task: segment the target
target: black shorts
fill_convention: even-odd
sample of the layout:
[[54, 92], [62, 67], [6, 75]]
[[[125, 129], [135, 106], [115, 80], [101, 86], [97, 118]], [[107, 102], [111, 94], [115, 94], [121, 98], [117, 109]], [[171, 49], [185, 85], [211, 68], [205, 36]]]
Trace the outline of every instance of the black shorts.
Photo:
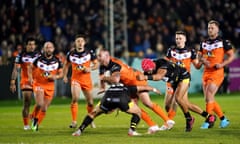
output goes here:
[[115, 87], [110, 87], [105, 93], [105, 94], [101, 100], [100, 107], [105, 113], [106, 113], [115, 109], [118, 108], [122, 111], [126, 112], [129, 108], [129, 104], [131, 101], [129, 96], [129, 92], [127, 88], [122, 86], [117, 86]]

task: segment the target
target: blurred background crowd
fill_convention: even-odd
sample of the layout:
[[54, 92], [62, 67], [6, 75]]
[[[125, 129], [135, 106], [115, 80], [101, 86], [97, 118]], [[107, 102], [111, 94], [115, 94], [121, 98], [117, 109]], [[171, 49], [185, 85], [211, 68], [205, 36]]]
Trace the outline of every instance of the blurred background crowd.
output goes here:
[[[175, 30], [185, 30], [188, 35], [188, 45], [194, 48], [198, 48], [199, 44], [207, 35], [207, 22], [212, 19], [219, 21], [221, 25], [221, 33], [224, 38], [231, 40], [237, 51], [240, 49], [239, 39], [240, 33], [240, 1], [236, 0], [160, 0], [126, 0], [127, 10], [128, 43], [120, 40], [123, 35], [120, 28], [115, 30], [115, 38], [117, 39], [115, 57], [122, 57], [126, 46], [127, 45], [130, 56], [145, 57], [155, 58], [160, 56], [165, 55], [166, 49], [175, 44]], [[23, 43], [26, 38], [33, 35], [39, 41], [39, 48], [43, 41], [54, 41], [58, 53], [64, 56], [69, 49], [73, 47], [74, 36], [80, 32], [88, 32], [89, 36], [89, 42], [88, 47], [94, 49], [98, 47], [103, 46], [107, 37], [106, 31], [109, 27], [104, 24], [104, 14], [105, 0], [38, 0], [34, 1], [20, 0], [0, 0], [0, 7], [0, 65], [7, 65], [11, 63], [13, 59], [23, 48]], [[117, 19], [117, 15], [114, 17]]]

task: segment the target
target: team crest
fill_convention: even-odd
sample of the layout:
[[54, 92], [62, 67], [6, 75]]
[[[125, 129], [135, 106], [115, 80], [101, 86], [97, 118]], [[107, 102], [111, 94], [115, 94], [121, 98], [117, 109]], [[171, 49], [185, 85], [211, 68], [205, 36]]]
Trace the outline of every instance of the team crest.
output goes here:
[[208, 57], [213, 57], [213, 55], [211, 51], [208, 51], [207, 54]]
[[43, 74], [44, 77], [47, 77], [51, 74], [49, 72], [45, 71]]
[[84, 66], [80, 65], [79, 65], [75, 68], [78, 70], [83, 70], [84, 68]]

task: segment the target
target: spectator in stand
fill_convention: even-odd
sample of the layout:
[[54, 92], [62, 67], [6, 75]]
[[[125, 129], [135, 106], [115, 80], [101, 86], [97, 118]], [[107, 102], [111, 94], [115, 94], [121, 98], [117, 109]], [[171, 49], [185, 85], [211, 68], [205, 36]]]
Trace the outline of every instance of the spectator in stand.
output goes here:
[[[132, 37], [140, 33], [142, 37], [146, 33], [150, 33], [151, 49], [156, 52], [157, 38], [159, 34], [162, 36], [162, 43], [164, 48], [169, 47], [174, 44], [174, 34], [175, 30], [180, 29], [188, 31], [189, 38], [189, 42], [191, 45], [195, 45], [202, 41], [204, 35], [206, 35], [206, 31], [203, 25], [213, 17], [219, 21], [223, 28], [222, 31], [225, 37], [231, 39], [234, 46], [238, 49], [240, 46], [238, 42], [239, 36], [239, 29], [240, 9], [237, 9], [240, 5], [239, 1], [219, 0], [214, 1], [205, 0], [197, 2], [190, 2], [186, 0], [173, 2], [174, 1], [152, 0], [145, 1], [141, 0], [136, 0], [132, 1], [126, 1], [128, 21], [127, 20], [128, 30], [128, 46], [130, 53], [133, 52]], [[67, 40], [67, 48], [69, 49], [73, 40], [75, 35], [79, 32], [85, 30], [90, 32], [92, 36], [90, 38], [92, 42], [99, 41], [101, 45], [105, 43], [107, 29], [105, 28], [103, 18], [105, 5], [104, 1], [96, 1], [92, 0], [86, 1], [73, 0], [65, 1], [39, 1], [39, 2], [35, 10], [39, 12], [36, 17], [31, 14], [33, 14], [31, 6], [33, 1], [28, 1], [1, 1], [0, 10], [1, 17], [0, 20], [0, 40], [4, 39], [12, 43], [15, 48], [17, 43], [23, 43], [23, 40], [30, 35], [39, 35], [39, 32], [34, 30], [43, 29], [40, 34], [44, 35], [44, 39], [54, 41], [56, 36], [53, 33], [60, 27], [63, 35]], [[12, 41], [10, 37], [12, 34], [16, 36], [17, 41]], [[157, 52], [160, 56], [166, 52], [166, 48], [161, 52]], [[124, 39], [117, 39], [118, 44], [127, 43], [125, 42], [120, 42]], [[122, 27], [117, 29], [122, 31]], [[32, 22], [36, 21], [36, 25]], [[221, 10], [226, 9], [226, 11]], [[47, 27], [47, 32], [45, 31]]]

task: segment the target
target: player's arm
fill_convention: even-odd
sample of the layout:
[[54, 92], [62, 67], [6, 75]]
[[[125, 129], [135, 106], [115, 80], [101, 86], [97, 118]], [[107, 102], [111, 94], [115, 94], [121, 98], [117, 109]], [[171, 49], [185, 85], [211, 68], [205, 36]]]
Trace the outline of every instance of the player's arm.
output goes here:
[[196, 69], [200, 69], [203, 63], [201, 62], [199, 62], [201, 61], [197, 58], [193, 60], [192, 63]]
[[198, 53], [198, 58], [197, 56], [198, 61], [196, 65], [198, 66], [196, 67], [200, 67], [197, 69], [200, 69], [202, 65], [205, 65], [206, 67], [210, 67], [210, 62], [201, 54], [203, 53]]
[[99, 64], [98, 63], [97, 59], [93, 60], [92, 63], [91, 70], [94, 70], [98, 69]]
[[59, 70], [58, 68], [57, 74], [53, 75], [52, 74], [48, 76], [48, 79], [53, 80], [61, 79], [63, 76], [63, 70], [61, 67]]
[[10, 86], [10, 90], [11, 92], [15, 92], [16, 91], [16, 87], [15, 83], [17, 76], [18, 70], [18, 66], [15, 62], [13, 69], [11, 77]]
[[168, 70], [160, 68], [158, 69], [156, 74], [148, 74], [144, 75], [142, 74], [137, 76], [137, 79], [140, 80], [146, 80], [159, 81], [160, 80], [166, 75], [167, 71]]
[[83, 66], [83, 70], [82, 68], [83, 72], [87, 73], [91, 73], [90, 72], [97, 69], [98, 67], [98, 62], [96, 58], [95, 60], [91, 61], [91, 65], [92, 66], [88, 67]]
[[203, 63], [201, 62], [199, 58], [202, 56], [201, 53], [202, 52], [197, 52], [195, 49], [191, 49], [191, 61], [194, 66], [196, 69], [200, 69]]
[[68, 81], [68, 77], [67, 76], [69, 68], [71, 63], [70, 62], [66, 60], [64, 63], [62, 73], [63, 77], [62, 75], [63, 79], [63, 80], [66, 84]]
[[199, 67], [199, 70], [203, 64], [205, 67], [210, 67], [210, 62], [206, 59], [207, 58], [203, 56], [202, 49], [203, 51], [202, 45], [204, 44], [200, 43], [200, 47], [198, 52], [197, 53], [197, 57], [199, 61], [198, 65], [197, 63], [198, 66], [196, 67]]
[[99, 77], [100, 81], [100, 91], [97, 93], [100, 94], [105, 91], [105, 83], [114, 84], [114, 83], [118, 83], [120, 80], [120, 73], [121, 72], [118, 71], [114, 72], [110, 75], [106, 76], [103, 74], [102, 73]]
[[103, 76], [101, 80], [108, 83], [112, 84], [117, 83], [120, 81], [120, 72], [118, 71], [113, 72], [110, 76]]
[[162, 69], [160, 68], [158, 69], [156, 74], [148, 75], [147, 76], [148, 81], [149, 80], [158, 81], [160, 80], [166, 75], [167, 71], [166, 69]]
[[163, 58], [166, 60], [170, 61], [171, 57], [172, 57], [171, 54], [172, 48], [168, 48], [166, 54]]
[[137, 92], [146, 91], [151, 91], [161, 95], [161, 91], [155, 88], [148, 85], [144, 85], [146, 86], [136, 86], [137, 88]]
[[104, 76], [104, 74], [100, 74], [102, 75], [99, 75], [100, 83], [100, 89], [98, 93], [99, 94], [104, 93], [102, 92], [106, 92], [105, 91], [106, 86], [104, 81], [102, 80]]
[[234, 59], [234, 53], [233, 49], [229, 49], [231, 50], [226, 51], [226, 53], [225, 53], [227, 56], [222, 63], [218, 64], [215, 65], [215, 68], [220, 69], [218, 68], [222, 68], [227, 65], [231, 63]]
[[92, 50], [90, 51], [91, 59], [91, 65], [88, 69], [88, 67], [84, 67], [83, 71], [87, 73], [97, 69], [99, 65], [98, 62], [96, 55], [96, 53]]
[[56, 75], [56, 79], [60, 79], [63, 78], [63, 68], [61, 68], [58, 70], [58, 74]]

